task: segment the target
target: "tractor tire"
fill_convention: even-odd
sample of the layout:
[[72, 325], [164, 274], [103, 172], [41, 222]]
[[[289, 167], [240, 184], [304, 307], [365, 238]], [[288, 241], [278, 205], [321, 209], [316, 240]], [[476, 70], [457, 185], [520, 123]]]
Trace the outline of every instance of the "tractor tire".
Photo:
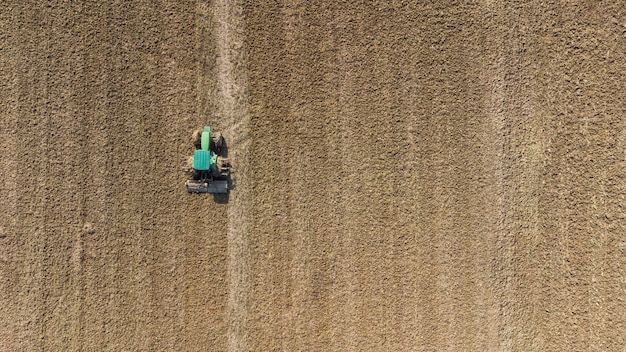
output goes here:
[[224, 139], [220, 132], [218, 132], [211, 136], [210, 147], [210, 149], [216, 153], [216, 154], [221, 155], [222, 150], [224, 143]]
[[196, 150], [197, 149], [201, 149], [201, 143], [202, 129], [197, 129], [199, 130], [194, 131], [192, 135], [192, 142]]
[[229, 161], [227, 158], [219, 157], [218, 156], [217, 163], [217, 171], [219, 175], [218, 176], [224, 177], [228, 177], [229, 173], [230, 175], [230, 170], [231, 166]]

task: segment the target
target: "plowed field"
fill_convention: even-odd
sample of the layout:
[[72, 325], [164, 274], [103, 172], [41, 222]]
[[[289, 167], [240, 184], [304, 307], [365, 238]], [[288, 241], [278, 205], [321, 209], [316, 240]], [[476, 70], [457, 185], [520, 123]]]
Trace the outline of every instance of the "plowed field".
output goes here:
[[[1, 200], [0, 205], [0, 351], [622, 351], [626, 343], [626, 93], [626, 10], [620, 2], [572, 1], [342, 1], [30, 1], [0, 3]], [[186, 194], [184, 167], [193, 150], [191, 132], [206, 124], [226, 135], [234, 187], [228, 198]]]

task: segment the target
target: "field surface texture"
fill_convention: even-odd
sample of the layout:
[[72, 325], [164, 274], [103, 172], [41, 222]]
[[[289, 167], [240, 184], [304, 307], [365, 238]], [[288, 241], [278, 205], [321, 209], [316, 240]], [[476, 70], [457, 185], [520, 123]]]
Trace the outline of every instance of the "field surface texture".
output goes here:
[[[626, 341], [626, 9], [620, 1], [298, 1], [185, 0], [177, 1], [12, 1], [0, 3], [0, 165], [0, 351], [623, 351]], [[206, 124], [225, 134], [234, 185], [228, 198], [186, 193], [184, 169], [193, 150], [191, 133]]]

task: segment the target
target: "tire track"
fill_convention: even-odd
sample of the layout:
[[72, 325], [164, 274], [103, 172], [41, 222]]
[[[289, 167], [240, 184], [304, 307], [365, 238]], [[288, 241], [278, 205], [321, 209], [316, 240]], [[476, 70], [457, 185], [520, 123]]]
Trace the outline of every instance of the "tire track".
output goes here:
[[222, 103], [218, 105], [220, 118], [226, 123], [223, 129], [229, 149], [228, 156], [233, 166], [232, 180], [235, 188], [229, 195], [228, 221], [228, 297], [227, 310], [228, 332], [228, 350], [237, 351], [249, 351], [249, 336], [246, 324], [250, 291], [250, 252], [248, 235], [250, 230], [249, 211], [250, 198], [248, 173], [249, 129], [249, 113], [245, 51], [243, 46], [244, 36], [243, 10], [241, 1], [217, 0], [213, 6], [217, 54], [218, 96]]
[[488, 247], [495, 260], [491, 268], [493, 277], [491, 293], [495, 303], [500, 302], [499, 312], [490, 312], [489, 336], [493, 345], [508, 350], [545, 350], [536, 326], [541, 324], [536, 307], [542, 306], [536, 290], [537, 271], [540, 261], [536, 251], [540, 230], [539, 196], [541, 192], [541, 163], [543, 144], [540, 123], [541, 112], [536, 109], [537, 101], [533, 89], [536, 84], [536, 67], [533, 60], [535, 38], [529, 28], [533, 28], [532, 6], [491, 4], [485, 7], [491, 14], [486, 22], [490, 28], [499, 28], [489, 36], [487, 46], [493, 56], [483, 73], [486, 86], [486, 105], [485, 134], [492, 137], [493, 142], [489, 143], [485, 160], [486, 165], [491, 160], [491, 184], [488, 196], [492, 205], [488, 208], [494, 220], [490, 222], [492, 236]]
[[[285, 261], [290, 270], [282, 283], [286, 293], [282, 297], [279, 313], [280, 318], [278, 326], [282, 334], [294, 337], [290, 339], [280, 339], [279, 347], [284, 350], [295, 350], [306, 336], [307, 325], [303, 318], [307, 312], [306, 303], [307, 293], [310, 289], [310, 247], [306, 237], [312, 237], [303, 226], [306, 221], [306, 192], [304, 184], [307, 178], [307, 172], [303, 169], [308, 166], [307, 157], [303, 151], [304, 146], [298, 134], [292, 137], [291, 141], [284, 141], [290, 144], [289, 151], [297, 150], [296, 154], [291, 152], [285, 163], [287, 181], [284, 190], [290, 196], [283, 200], [289, 210], [289, 217], [291, 221], [285, 226], [285, 232], [290, 233], [288, 257]], [[298, 43], [303, 40], [301, 28], [302, 22], [302, 5], [298, 0], [282, 2], [280, 10], [280, 18], [284, 28], [283, 34], [284, 46], [281, 47], [284, 57], [297, 58], [300, 50]], [[297, 105], [302, 99], [289, 94], [301, 89], [301, 83], [308, 81], [302, 70], [292, 66], [293, 63], [285, 63], [285, 69], [289, 78], [283, 85], [286, 89], [290, 104], [285, 104], [285, 115], [289, 116], [289, 120], [284, 124], [283, 134], [296, 133], [300, 131], [297, 121], [302, 112]], [[299, 200], [294, 203], [294, 198]]]
[[[337, 231], [337, 236], [333, 239], [336, 255], [335, 283], [333, 289], [333, 302], [337, 302], [331, 319], [332, 323], [333, 351], [358, 351], [358, 322], [359, 318], [357, 302], [358, 302], [359, 284], [353, 264], [358, 254], [355, 250], [358, 240], [355, 229], [356, 225], [354, 220], [359, 212], [353, 207], [347, 207], [341, 210], [340, 224]], [[355, 65], [353, 55], [355, 55], [350, 45], [350, 39], [339, 31], [335, 35], [338, 48], [337, 58], [338, 86], [335, 92], [340, 119], [336, 122], [337, 134], [337, 157], [341, 169], [340, 174], [345, 180], [346, 185], [358, 184], [354, 180], [355, 174], [350, 171], [354, 165], [350, 159], [348, 151], [349, 141], [352, 136], [351, 123], [358, 118], [357, 108], [350, 104], [357, 85], [354, 71]], [[349, 204], [353, 190], [350, 185], [345, 191], [341, 185], [337, 185], [337, 204]], [[350, 15], [343, 12], [338, 11], [336, 21], [345, 27], [350, 20]]]

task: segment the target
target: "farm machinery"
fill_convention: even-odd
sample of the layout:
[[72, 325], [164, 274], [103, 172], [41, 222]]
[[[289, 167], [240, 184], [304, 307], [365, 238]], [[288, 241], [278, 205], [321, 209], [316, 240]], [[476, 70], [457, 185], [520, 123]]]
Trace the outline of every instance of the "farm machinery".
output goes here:
[[194, 135], [194, 144], [196, 148], [193, 155], [191, 172], [192, 174], [192, 179], [185, 182], [188, 193], [199, 193], [222, 194], [228, 193], [229, 189], [230, 165], [228, 160], [225, 156], [226, 152], [225, 143], [223, 137], [218, 133], [212, 136], [210, 126], [205, 126], [202, 131], [197, 131]]

